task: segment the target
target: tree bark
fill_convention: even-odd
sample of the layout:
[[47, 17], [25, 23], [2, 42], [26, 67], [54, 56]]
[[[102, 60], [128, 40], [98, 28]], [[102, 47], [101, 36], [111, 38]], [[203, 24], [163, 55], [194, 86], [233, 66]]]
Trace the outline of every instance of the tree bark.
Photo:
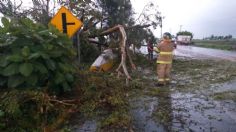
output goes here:
[[[136, 70], [136, 66], [133, 62], [132, 58], [129, 51], [129, 50], [127, 46], [126, 51], [127, 55], [132, 68], [132, 69]], [[135, 48], [134, 47], [134, 49], [135, 49]]]

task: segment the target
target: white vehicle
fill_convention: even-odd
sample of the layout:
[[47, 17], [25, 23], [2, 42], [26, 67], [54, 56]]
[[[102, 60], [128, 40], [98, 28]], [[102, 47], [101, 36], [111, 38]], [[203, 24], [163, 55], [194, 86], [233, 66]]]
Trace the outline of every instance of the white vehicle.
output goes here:
[[191, 43], [191, 36], [185, 35], [178, 35], [177, 38], [177, 43], [180, 44], [187, 45]]

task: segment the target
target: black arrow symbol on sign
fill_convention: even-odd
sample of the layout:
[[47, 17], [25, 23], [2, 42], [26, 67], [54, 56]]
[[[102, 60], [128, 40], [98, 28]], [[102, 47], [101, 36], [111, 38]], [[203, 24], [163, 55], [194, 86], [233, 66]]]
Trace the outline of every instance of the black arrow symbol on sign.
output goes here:
[[67, 23], [66, 14], [67, 13], [62, 13], [62, 23], [63, 33], [67, 33], [67, 25], [76, 25], [74, 24], [76, 23], [72, 22]]

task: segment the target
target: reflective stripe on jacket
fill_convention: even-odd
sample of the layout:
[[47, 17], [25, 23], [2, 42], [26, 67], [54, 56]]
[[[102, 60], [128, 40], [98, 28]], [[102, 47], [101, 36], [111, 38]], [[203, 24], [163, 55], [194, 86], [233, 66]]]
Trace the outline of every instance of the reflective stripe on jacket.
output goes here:
[[162, 64], [170, 64], [172, 63], [173, 55], [174, 46], [171, 42], [170, 40], [163, 40], [162, 42], [157, 45], [157, 47], [156, 47], [159, 52], [160, 52], [158, 57], [157, 59], [157, 63]]

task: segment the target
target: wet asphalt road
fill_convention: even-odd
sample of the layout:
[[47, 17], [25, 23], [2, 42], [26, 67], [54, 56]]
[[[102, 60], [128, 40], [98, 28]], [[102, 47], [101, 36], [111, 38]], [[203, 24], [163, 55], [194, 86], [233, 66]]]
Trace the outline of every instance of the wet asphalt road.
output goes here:
[[178, 56], [189, 57], [199, 59], [219, 59], [232, 61], [236, 61], [236, 52], [230, 51], [221, 50], [206, 48], [196, 47], [192, 46], [188, 46], [178, 45], [176, 50], [175, 51], [175, 55]]

